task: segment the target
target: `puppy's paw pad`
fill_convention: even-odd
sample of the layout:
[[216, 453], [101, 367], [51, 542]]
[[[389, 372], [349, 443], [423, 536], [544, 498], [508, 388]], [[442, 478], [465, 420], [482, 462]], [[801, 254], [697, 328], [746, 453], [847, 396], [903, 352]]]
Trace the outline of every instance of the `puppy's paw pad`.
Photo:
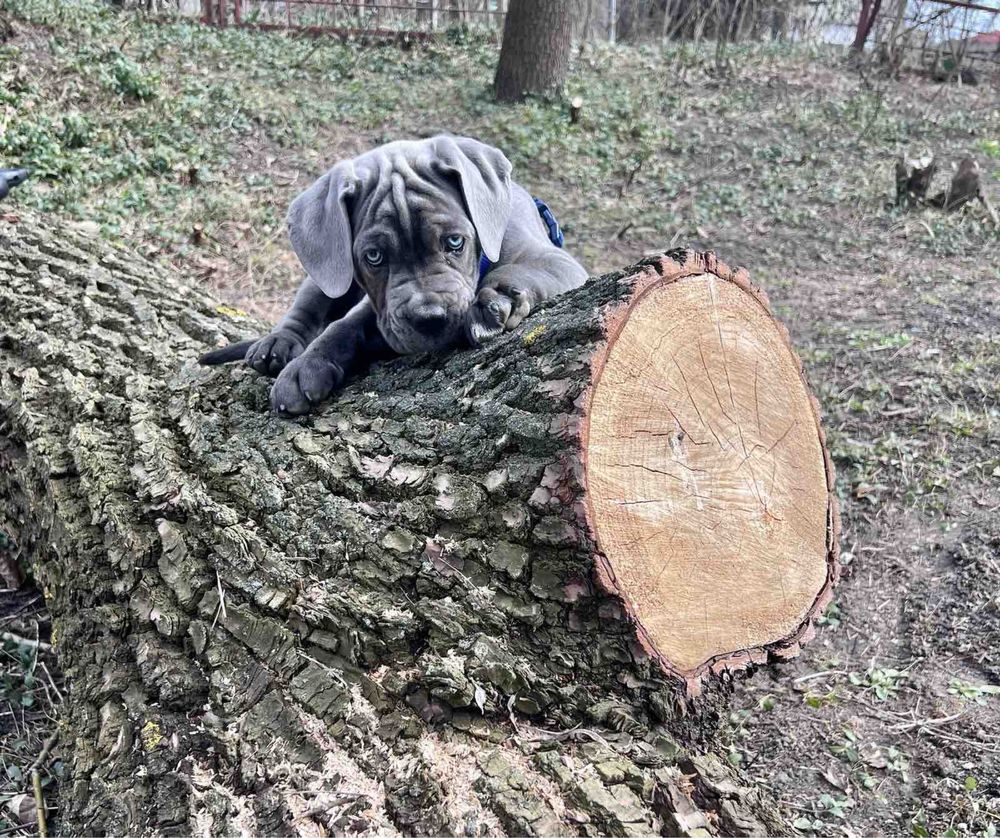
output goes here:
[[272, 387], [271, 396], [272, 409], [277, 412], [292, 415], [304, 414], [329, 397], [336, 387], [343, 381], [344, 373], [340, 366], [324, 359], [304, 356], [289, 364], [280, 374]]

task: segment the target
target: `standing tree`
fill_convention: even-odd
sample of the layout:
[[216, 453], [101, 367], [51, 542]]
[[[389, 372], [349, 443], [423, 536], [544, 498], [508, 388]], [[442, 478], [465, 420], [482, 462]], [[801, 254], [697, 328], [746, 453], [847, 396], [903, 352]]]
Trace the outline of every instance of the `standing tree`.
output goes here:
[[856, 57], [861, 55], [879, 13], [881, 5], [881, 0], [862, 0], [854, 41], [851, 46], [850, 51], [851, 55]]
[[561, 88], [567, 75], [572, 41], [572, 20], [573, 4], [562, 0], [511, 0], [505, 23], [501, 53], [495, 81], [496, 96], [499, 101], [510, 102], [521, 101], [526, 94], [551, 92]]

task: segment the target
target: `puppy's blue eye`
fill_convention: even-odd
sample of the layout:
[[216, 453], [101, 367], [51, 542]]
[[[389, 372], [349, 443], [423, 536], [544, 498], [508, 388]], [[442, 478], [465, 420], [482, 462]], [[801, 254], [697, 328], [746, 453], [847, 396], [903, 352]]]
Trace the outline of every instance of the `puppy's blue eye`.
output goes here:
[[367, 263], [372, 266], [375, 267], [379, 266], [383, 261], [384, 257], [382, 252], [377, 249], [370, 249], [364, 252], [364, 257]]
[[447, 236], [444, 241], [446, 247], [449, 250], [456, 253], [461, 252], [465, 244], [465, 237], [458, 234]]

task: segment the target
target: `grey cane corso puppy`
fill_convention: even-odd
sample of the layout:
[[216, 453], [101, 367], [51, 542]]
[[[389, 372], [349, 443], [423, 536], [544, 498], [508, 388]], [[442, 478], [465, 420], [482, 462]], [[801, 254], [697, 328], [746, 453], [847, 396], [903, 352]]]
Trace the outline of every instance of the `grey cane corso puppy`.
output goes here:
[[328, 397], [349, 374], [382, 357], [444, 350], [466, 340], [474, 346], [518, 325], [541, 302], [584, 283], [586, 270], [555, 242], [549, 228], [559, 231], [550, 213], [545, 221], [532, 196], [510, 178], [511, 164], [499, 150], [467, 137], [437, 136], [426, 140], [393, 142], [336, 165], [292, 202], [288, 215], [290, 241], [308, 275], [298, 291], [292, 307], [269, 336], [210, 352], [199, 360], [208, 365], [243, 359], [258, 372], [278, 376], [271, 390], [272, 408], [287, 414], [303, 414]]

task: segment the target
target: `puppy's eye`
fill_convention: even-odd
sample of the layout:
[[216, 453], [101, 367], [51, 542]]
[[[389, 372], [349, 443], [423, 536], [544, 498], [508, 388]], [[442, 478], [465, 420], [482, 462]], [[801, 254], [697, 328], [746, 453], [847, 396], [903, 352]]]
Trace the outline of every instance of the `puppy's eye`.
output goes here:
[[461, 252], [463, 250], [465, 243], [465, 237], [461, 235], [456, 234], [445, 237], [444, 242], [447, 249], [452, 252], [457, 253]]
[[369, 249], [363, 253], [366, 262], [372, 267], [376, 267], [382, 264], [384, 257], [383, 253], [377, 249]]

